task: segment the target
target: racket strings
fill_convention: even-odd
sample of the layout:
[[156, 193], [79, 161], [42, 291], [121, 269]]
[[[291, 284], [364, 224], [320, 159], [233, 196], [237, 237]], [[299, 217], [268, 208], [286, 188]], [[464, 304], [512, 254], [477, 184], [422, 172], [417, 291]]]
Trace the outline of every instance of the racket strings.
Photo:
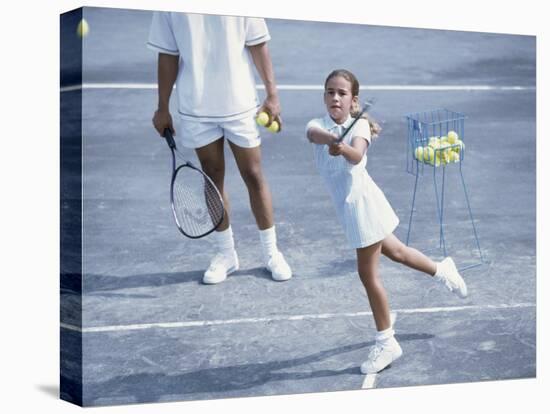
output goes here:
[[184, 166], [179, 168], [174, 179], [172, 191], [174, 212], [178, 223], [183, 232], [192, 237], [197, 237], [206, 234], [215, 228], [222, 220], [224, 212], [224, 208], [218, 192], [214, 185], [201, 172], [189, 167]]

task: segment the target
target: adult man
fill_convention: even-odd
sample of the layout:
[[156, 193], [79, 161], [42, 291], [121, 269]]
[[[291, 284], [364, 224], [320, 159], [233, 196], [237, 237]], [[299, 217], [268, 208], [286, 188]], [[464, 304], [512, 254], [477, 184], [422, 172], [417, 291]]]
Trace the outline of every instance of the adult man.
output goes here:
[[259, 106], [250, 58], [256, 68], [265, 86], [266, 98], [259, 110], [269, 113], [269, 125], [274, 119], [281, 125], [280, 106], [267, 42], [270, 36], [264, 20], [253, 18], [162, 12], [154, 12], [149, 38], [148, 47], [159, 52], [158, 59], [158, 107], [153, 118], [154, 127], [161, 135], [167, 127], [175, 133], [169, 109], [169, 100], [175, 82], [179, 103], [178, 114], [180, 123], [178, 136], [182, 145], [194, 149], [204, 171], [215, 183], [223, 197], [227, 213], [217, 232], [213, 233], [218, 251], [204, 275], [202, 283], [211, 284], [220, 283], [231, 273], [239, 269], [239, 261], [235, 249], [232, 229], [229, 219], [229, 199], [224, 187], [225, 164], [223, 143], [227, 140], [249, 193], [250, 205], [258, 226], [264, 262], [274, 280], [283, 281], [292, 278], [291, 270], [277, 246], [270, 190], [262, 172], [260, 144], [261, 140], [254, 118]]

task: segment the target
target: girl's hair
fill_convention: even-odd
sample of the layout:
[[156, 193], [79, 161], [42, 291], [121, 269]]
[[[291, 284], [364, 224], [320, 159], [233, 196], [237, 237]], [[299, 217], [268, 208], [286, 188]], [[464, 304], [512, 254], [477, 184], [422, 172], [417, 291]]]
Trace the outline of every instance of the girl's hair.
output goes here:
[[[345, 69], [336, 69], [331, 72], [326, 79], [324, 86], [326, 91], [327, 84], [331, 79], [337, 77], [341, 77], [347, 80], [351, 85], [351, 90], [352, 96], [359, 96], [359, 83], [355, 75], [351, 72]], [[371, 135], [374, 138], [378, 137], [382, 129], [378, 122], [367, 113], [366, 112], [361, 116], [369, 122]], [[359, 103], [357, 101], [353, 101], [350, 113], [350, 115], [355, 118], [360, 114], [361, 110]]]

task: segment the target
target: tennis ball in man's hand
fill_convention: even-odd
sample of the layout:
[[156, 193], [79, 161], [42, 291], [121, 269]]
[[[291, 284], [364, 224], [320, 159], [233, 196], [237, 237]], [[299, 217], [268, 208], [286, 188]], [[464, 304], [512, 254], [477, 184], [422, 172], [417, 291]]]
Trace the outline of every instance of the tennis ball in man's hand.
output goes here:
[[86, 20], [83, 17], [79, 23], [76, 31], [78, 36], [82, 38], [83, 37], [87, 36], [87, 35], [89, 31], [89, 26]]
[[279, 132], [280, 127], [278, 122], [274, 120], [270, 125], [268, 128], [268, 130], [275, 133]]
[[256, 118], [256, 121], [258, 125], [262, 126], [266, 126], [269, 120], [269, 115], [265, 112], [260, 112]]

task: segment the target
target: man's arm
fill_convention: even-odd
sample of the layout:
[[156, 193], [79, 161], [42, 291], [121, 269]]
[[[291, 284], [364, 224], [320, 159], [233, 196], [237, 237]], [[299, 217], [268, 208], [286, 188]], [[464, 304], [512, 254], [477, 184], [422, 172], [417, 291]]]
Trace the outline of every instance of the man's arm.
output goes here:
[[252, 46], [248, 46], [252, 59], [265, 87], [266, 93], [266, 97], [261, 110], [266, 110], [270, 116], [269, 122], [267, 126], [275, 119], [281, 125], [282, 124], [280, 116], [280, 104], [275, 79], [271, 58], [268, 47], [267, 42]]
[[170, 98], [175, 81], [176, 83], [179, 65], [179, 56], [159, 53], [158, 58], [158, 107], [153, 118], [153, 124], [155, 128], [159, 133], [162, 136], [165, 129], [168, 128], [174, 133], [175, 132], [173, 127], [172, 120], [169, 110], [169, 104]]

